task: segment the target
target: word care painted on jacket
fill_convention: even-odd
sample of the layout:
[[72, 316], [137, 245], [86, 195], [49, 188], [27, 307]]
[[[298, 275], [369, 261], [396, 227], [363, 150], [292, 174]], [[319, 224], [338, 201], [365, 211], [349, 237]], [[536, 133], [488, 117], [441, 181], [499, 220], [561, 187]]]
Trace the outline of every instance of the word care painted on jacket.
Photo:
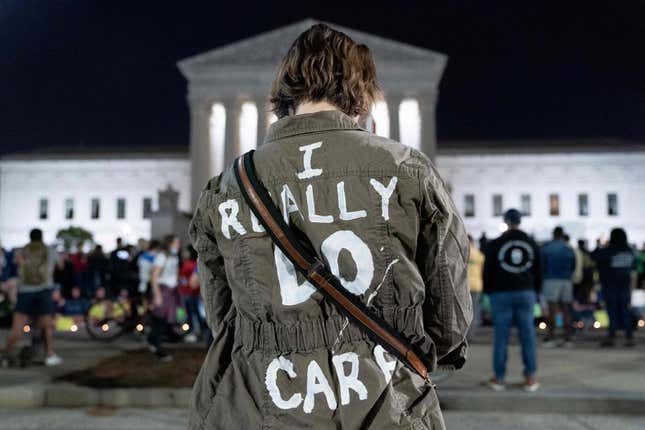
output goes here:
[[[346, 289], [356, 295], [362, 294], [370, 287], [374, 274], [374, 266], [373, 257], [367, 244], [351, 230], [338, 230], [322, 240], [321, 251], [329, 263], [330, 271], [339, 278]], [[274, 247], [275, 265], [281, 293], [282, 304], [286, 306], [298, 305], [308, 300], [315, 291], [315, 287], [306, 281], [299, 285], [294, 266], [278, 247]], [[237, 199], [229, 199], [219, 204], [218, 209], [221, 219], [221, 233], [230, 240], [232, 230], [241, 235], [247, 234], [247, 228], [238, 219], [240, 207]], [[398, 178], [394, 176], [385, 184], [372, 178], [369, 183], [381, 201], [381, 215], [384, 220], [389, 220], [389, 202], [395, 190]], [[338, 209], [336, 216], [342, 221], [349, 221], [367, 217], [367, 211], [363, 209], [350, 210], [347, 205], [345, 182], [340, 180], [336, 185]], [[312, 157], [315, 150], [322, 147], [323, 141], [298, 147], [303, 154], [304, 169], [296, 173], [297, 179], [306, 180], [322, 175], [323, 170], [312, 165]], [[326, 224], [333, 223], [335, 219], [334, 214], [317, 214], [313, 185], [309, 183], [306, 187], [306, 211], [308, 222]], [[285, 221], [289, 223], [289, 215], [295, 212], [303, 214], [288, 184], [284, 184], [280, 194], [281, 210]], [[350, 280], [343, 278], [339, 271], [338, 259], [342, 250], [350, 253], [358, 270], [354, 279]], [[252, 232], [265, 232], [260, 224], [254, 214], [250, 212]]]
[[[306, 393], [295, 392], [287, 399], [278, 386], [277, 381], [279, 372], [284, 372], [291, 380], [299, 377], [292, 361], [281, 355], [271, 361], [266, 372], [265, 383], [270, 396], [276, 407], [286, 410], [302, 407], [303, 412], [308, 414], [313, 411], [316, 403], [316, 396], [322, 394], [329, 410], [336, 410], [338, 406], [338, 400], [333, 388], [318, 363], [314, 360], [309, 361], [306, 370], [306, 374], [301, 377], [306, 379]], [[348, 352], [332, 356], [332, 362], [338, 384], [340, 401], [340, 405], [348, 405], [351, 399], [356, 397], [360, 400], [366, 400], [368, 396], [368, 391], [365, 385], [359, 378], [359, 355], [353, 352]], [[396, 360], [386, 360], [385, 351], [381, 345], [377, 345], [373, 352], [375, 360], [383, 374], [386, 385], [390, 381], [396, 365]]]

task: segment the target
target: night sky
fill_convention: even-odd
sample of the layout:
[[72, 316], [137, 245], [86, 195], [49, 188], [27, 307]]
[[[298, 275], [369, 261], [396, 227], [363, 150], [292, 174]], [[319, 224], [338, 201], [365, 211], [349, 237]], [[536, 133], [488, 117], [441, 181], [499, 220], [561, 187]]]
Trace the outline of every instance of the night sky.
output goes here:
[[450, 57], [441, 87], [438, 109], [438, 139], [592, 138], [609, 137], [645, 140], [645, 0], [528, 2], [494, 1], [350, 2], [289, 6], [290, 2], [211, 1], [207, 2], [145, 1], [0, 0], [0, 153], [30, 148], [87, 146], [102, 147], [122, 145], [140, 146], [187, 145], [189, 120], [185, 97], [187, 84], [174, 63], [181, 59], [308, 17], [315, 18], [442, 52]]

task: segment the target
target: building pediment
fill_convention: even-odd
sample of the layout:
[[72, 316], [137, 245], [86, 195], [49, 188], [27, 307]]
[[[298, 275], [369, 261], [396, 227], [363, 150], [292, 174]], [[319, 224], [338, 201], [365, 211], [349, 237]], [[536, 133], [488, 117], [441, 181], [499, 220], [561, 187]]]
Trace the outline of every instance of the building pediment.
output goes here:
[[[236, 68], [250, 70], [256, 69], [272, 73], [280, 60], [285, 54], [293, 41], [304, 31], [320, 21], [308, 19], [233, 43], [180, 61], [177, 65], [188, 80], [215, 77], [224, 70], [228, 72]], [[334, 28], [344, 32], [358, 42], [366, 44], [373, 52], [378, 72], [387, 74], [390, 69], [399, 72], [425, 70], [426, 79], [434, 74], [441, 76], [447, 57], [442, 54], [429, 50], [336, 25], [329, 24]]]

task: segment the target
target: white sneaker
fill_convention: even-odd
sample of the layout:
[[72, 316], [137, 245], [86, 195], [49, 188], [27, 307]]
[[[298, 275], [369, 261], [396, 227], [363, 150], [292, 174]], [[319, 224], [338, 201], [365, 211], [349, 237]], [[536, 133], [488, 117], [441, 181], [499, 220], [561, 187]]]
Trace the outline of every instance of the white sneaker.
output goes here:
[[535, 380], [530, 382], [525, 382], [522, 387], [524, 391], [529, 392], [534, 392], [536, 391], [540, 388], [540, 384], [536, 381]]
[[46, 366], [50, 366], [49, 367], [61, 365], [63, 361], [61, 357], [54, 353], [46, 358], [44, 362]]
[[505, 384], [501, 381], [500, 381], [495, 378], [492, 378], [485, 384], [494, 391], [502, 391], [506, 390], [506, 388]]

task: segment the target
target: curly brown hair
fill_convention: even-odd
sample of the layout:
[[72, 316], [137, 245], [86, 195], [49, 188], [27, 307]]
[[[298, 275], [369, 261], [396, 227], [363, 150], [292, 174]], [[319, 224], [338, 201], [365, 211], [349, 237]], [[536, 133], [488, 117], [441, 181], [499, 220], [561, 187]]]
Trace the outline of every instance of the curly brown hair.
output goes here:
[[349, 116], [362, 116], [369, 112], [373, 103], [381, 93], [377, 83], [375, 64], [370, 50], [365, 44], [358, 44], [345, 34], [332, 28], [325, 24], [316, 24], [304, 32], [296, 39], [279, 65], [270, 96], [273, 112], [280, 118], [294, 113], [298, 105], [304, 102], [312, 102], [327, 101]]

